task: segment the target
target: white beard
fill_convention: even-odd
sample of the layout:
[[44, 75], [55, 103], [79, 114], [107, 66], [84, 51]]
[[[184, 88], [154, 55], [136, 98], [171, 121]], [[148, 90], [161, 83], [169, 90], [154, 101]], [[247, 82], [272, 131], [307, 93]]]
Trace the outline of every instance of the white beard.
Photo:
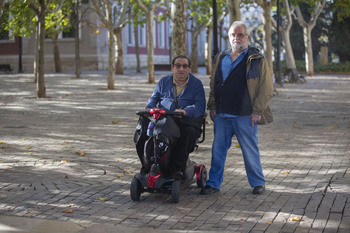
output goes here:
[[235, 53], [240, 53], [244, 51], [244, 49], [243, 44], [234, 44], [230, 47], [232, 47], [232, 51]]

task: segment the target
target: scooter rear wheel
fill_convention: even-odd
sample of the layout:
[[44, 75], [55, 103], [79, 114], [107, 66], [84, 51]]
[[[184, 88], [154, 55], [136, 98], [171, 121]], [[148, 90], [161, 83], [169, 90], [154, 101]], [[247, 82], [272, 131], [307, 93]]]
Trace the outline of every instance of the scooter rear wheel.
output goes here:
[[200, 171], [199, 179], [197, 181], [197, 186], [198, 188], [202, 188], [206, 185], [207, 177], [207, 171], [205, 166], [203, 166]]
[[171, 192], [171, 196], [172, 202], [177, 203], [179, 202], [181, 193], [180, 186], [180, 181], [178, 180], [174, 180], [172, 183]]
[[131, 182], [130, 191], [130, 192], [131, 199], [134, 201], [138, 201], [140, 200], [141, 192], [141, 184], [139, 180], [135, 177], [134, 176]]

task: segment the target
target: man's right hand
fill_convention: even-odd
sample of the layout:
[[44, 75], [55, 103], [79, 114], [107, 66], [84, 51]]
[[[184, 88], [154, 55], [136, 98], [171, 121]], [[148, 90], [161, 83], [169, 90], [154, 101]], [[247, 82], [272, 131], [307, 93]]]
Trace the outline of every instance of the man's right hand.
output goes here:
[[216, 110], [210, 110], [210, 117], [213, 122], [214, 122], [214, 121], [216, 114]]

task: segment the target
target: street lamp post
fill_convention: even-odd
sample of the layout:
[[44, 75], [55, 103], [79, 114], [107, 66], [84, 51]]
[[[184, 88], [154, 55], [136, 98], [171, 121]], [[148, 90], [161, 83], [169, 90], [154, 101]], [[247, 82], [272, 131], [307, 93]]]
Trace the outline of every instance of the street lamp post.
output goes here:
[[216, 0], [213, 0], [212, 6], [213, 10], [213, 45], [212, 60], [213, 60], [215, 56], [218, 52], [218, 40], [217, 23], [217, 5]]
[[18, 73], [23, 73], [22, 62], [22, 38], [20, 35], [18, 38], [19, 54], [18, 69]]

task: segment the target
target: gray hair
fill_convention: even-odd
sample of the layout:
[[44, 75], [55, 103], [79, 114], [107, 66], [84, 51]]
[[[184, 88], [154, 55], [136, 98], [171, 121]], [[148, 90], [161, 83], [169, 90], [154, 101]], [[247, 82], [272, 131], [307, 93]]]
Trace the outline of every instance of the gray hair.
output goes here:
[[235, 21], [231, 24], [230, 29], [234, 26], [243, 26], [245, 29], [246, 34], [248, 34], [249, 36], [250, 32], [246, 24], [242, 21]]

